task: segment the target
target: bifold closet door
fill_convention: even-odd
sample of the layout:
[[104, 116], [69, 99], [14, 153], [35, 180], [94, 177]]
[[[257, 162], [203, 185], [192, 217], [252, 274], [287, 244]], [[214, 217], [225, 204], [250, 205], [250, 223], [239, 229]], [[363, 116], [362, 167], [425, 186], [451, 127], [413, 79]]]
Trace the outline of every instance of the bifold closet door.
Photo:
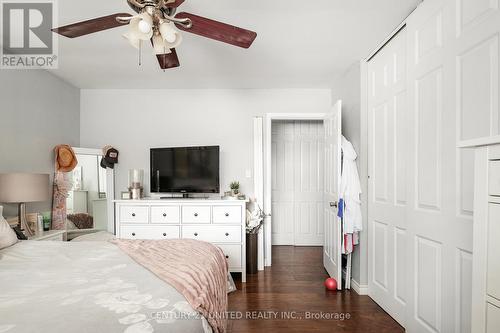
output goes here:
[[324, 151], [324, 138], [323, 123], [319, 121], [303, 121], [286, 120], [282, 121], [273, 121], [272, 128], [272, 210], [273, 218], [272, 245], [323, 246], [323, 199], [324, 173], [323, 169]]
[[490, 130], [498, 127], [498, 29], [486, 32], [481, 25], [498, 26], [498, 0], [430, 0], [423, 2], [407, 20], [408, 40], [408, 81], [410, 124], [410, 147], [408, 177], [408, 254], [411, 259], [408, 263], [408, 312], [406, 327], [408, 332], [470, 332], [471, 327], [473, 176], [473, 154], [456, 148], [459, 140], [465, 136], [469, 139], [490, 134]]
[[[498, 0], [424, 0], [406, 21], [407, 57], [407, 122], [404, 132], [407, 136], [406, 183], [406, 206], [403, 218], [406, 229], [392, 230], [387, 217], [397, 214], [397, 207], [385, 206], [389, 211], [378, 217], [378, 210], [382, 210], [381, 202], [392, 201], [393, 177], [397, 178], [393, 171], [397, 170], [398, 160], [390, 152], [396, 149], [400, 139], [386, 143], [391, 136], [390, 106], [387, 112], [383, 100], [391, 100], [383, 95], [392, 80], [391, 68], [398, 67], [399, 62], [390, 63], [390, 56], [385, 57], [388, 65], [377, 65], [388, 51], [382, 50], [372, 61], [374, 70], [380, 72], [381, 79], [370, 79], [374, 103], [369, 101], [370, 129], [375, 134], [370, 137], [370, 179], [369, 186], [370, 292], [376, 301], [398, 320], [398, 315], [391, 309], [390, 296], [398, 295], [397, 281], [398, 275], [391, 265], [399, 261], [394, 256], [406, 255], [405, 268], [406, 280], [404, 297], [406, 312], [403, 322], [407, 332], [471, 332], [471, 322], [473, 179], [474, 172], [473, 155], [471, 151], [457, 149], [458, 142], [499, 134], [499, 53], [500, 13]], [[398, 251], [398, 244], [405, 248], [397, 254], [389, 253]], [[391, 49], [394, 39], [385, 48]]]
[[369, 97], [368, 95], [369, 181], [368, 206], [369, 260], [369, 295], [403, 326], [405, 322], [407, 295], [406, 263], [409, 259], [407, 255], [406, 246], [408, 241], [406, 220], [407, 190], [408, 129], [408, 112], [406, 94], [406, 30], [402, 29], [368, 64]]

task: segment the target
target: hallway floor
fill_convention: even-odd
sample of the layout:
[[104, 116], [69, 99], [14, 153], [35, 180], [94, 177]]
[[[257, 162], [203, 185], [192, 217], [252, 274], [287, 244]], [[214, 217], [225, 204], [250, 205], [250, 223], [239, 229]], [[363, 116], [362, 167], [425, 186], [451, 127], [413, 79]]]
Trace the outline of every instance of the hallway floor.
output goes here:
[[[256, 332], [290, 332], [294, 333], [315, 332], [384, 332], [393, 333], [404, 332], [403, 328], [367, 296], [359, 296], [355, 291], [327, 291], [323, 285], [323, 281], [328, 277], [322, 263], [322, 247], [312, 247], [273, 246], [273, 266], [257, 274], [247, 276], [247, 282], [243, 287], [238, 274], [234, 279], [239, 290], [229, 295], [229, 309], [234, 317], [228, 323], [228, 333]], [[334, 319], [324, 319], [329, 316]], [[310, 319], [305, 318], [309, 315]]]

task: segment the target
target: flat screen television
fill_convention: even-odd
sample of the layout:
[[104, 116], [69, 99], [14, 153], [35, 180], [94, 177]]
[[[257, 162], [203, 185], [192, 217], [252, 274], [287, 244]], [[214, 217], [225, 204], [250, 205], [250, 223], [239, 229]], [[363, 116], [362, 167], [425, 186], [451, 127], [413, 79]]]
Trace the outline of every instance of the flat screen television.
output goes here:
[[219, 164], [219, 158], [220, 146], [202, 146], [200, 147], [162, 148], [150, 149], [150, 172], [151, 178], [150, 183], [151, 189], [151, 193], [220, 193]]

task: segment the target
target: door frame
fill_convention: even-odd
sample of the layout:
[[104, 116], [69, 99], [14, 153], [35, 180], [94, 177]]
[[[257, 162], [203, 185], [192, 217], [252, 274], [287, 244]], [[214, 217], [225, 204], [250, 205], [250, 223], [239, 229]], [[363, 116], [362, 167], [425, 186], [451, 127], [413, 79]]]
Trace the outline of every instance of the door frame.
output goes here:
[[[271, 215], [272, 197], [272, 120], [318, 120], [323, 121], [325, 117], [326, 113], [266, 113], [264, 120], [264, 201], [264, 212]], [[264, 262], [265, 266], [272, 266], [272, 216], [270, 215], [265, 218], [264, 227]]]

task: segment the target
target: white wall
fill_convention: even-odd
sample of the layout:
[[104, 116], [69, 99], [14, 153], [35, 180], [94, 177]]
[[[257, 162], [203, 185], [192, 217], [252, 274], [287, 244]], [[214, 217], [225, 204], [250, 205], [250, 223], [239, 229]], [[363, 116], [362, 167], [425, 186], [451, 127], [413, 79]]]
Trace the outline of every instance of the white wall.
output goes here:
[[368, 239], [367, 226], [367, 203], [366, 199], [367, 191], [367, 184], [366, 180], [367, 170], [367, 157], [362, 146], [361, 117], [361, 66], [360, 62], [356, 62], [341, 76], [335, 80], [332, 91], [332, 101], [334, 102], [339, 99], [343, 100], [342, 121], [342, 130], [343, 134], [353, 145], [358, 155], [357, 164], [360, 175], [363, 192], [362, 197], [363, 225], [364, 230], [360, 235], [360, 244], [353, 253], [352, 264], [352, 276], [355, 281], [362, 285], [366, 285], [368, 281], [367, 262], [367, 243]]
[[[58, 144], [66, 143], [78, 147], [80, 126], [79, 121], [80, 93], [78, 89], [43, 70], [2, 70], [0, 74], [0, 172], [22, 172], [45, 173], [54, 174], [54, 159], [53, 148]], [[37, 204], [28, 204], [28, 211], [50, 211], [50, 202]], [[5, 217], [18, 215], [16, 205], [6, 205], [4, 213]]]
[[128, 183], [128, 170], [132, 168], [143, 168], [146, 173], [146, 189], [149, 193], [149, 149], [153, 147], [185, 146], [194, 145], [221, 145], [221, 191], [227, 188], [230, 181], [239, 180], [242, 187], [242, 192], [248, 195], [253, 195], [253, 178], [245, 178], [246, 169], [253, 171], [253, 117], [275, 112], [297, 113], [302, 112], [320, 113], [326, 112], [331, 105], [331, 92], [328, 88], [318, 90], [81, 90], [81, 146], [92, 148], [111, 144], [120, 151], [119, 163], [116, 167], [116, 194], [126, 190]]

